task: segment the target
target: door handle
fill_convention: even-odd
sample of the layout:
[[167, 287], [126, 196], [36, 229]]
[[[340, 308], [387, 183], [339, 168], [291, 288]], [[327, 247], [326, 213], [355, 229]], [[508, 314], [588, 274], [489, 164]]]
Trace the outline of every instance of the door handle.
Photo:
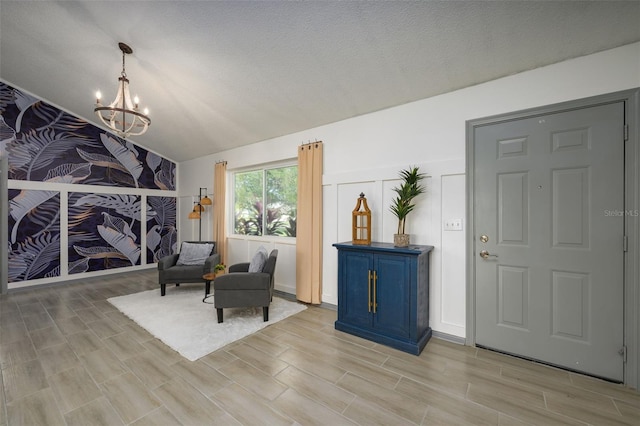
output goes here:
[[483, 259], [488, 259], [489, 257], [493, 257], [497, 258], [498, 256], [499, 255], [491, 254], [486, 250], [481, 250], [479, 254]]

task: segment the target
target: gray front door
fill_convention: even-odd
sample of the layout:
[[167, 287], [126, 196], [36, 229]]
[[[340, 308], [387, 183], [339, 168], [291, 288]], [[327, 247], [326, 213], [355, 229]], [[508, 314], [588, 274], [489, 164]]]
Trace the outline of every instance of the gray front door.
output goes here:
[[619, 352], [623, 345], [624, 141], [624, 102], [608, 104], [517, 119], [474, 128], [474, 214], [476, 344], [617, 381], [623, 381], [623, 359]]

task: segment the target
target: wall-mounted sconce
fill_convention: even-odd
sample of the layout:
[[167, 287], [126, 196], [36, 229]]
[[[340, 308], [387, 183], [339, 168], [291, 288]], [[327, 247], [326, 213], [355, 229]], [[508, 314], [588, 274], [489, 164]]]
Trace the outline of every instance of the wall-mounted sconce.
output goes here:
[[[207, 188], [199, 188], [198, 201], [194, 203], [193, 211], [188, 214], [188, 219], [197, 219], [199, 222], [199, 236], [198, 241], [201, 241], [201, 233], [202, 227], [201, 218], [201, 214], [205, 209], [204, 205], [212, 205], [212, 201], [207, 195]], [[204, 197], [202, 192], [204, 189]]]

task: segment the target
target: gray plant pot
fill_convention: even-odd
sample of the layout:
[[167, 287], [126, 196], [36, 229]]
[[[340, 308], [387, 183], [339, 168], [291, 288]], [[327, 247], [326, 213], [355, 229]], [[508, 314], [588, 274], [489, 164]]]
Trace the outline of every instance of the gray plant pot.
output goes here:
[[410, 239], [410, 234], [394, 234], [394, 246], [399, 247], [406, 247], [409, 245]]

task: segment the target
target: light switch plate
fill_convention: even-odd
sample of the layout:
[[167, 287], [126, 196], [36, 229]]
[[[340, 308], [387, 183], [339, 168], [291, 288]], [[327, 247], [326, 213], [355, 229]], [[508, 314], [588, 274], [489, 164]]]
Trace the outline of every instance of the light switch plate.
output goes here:
[[444, 225], [444, 231], [462, 231], [463, 229], [463, 219], [459, 218], [455, 218], [457, 219], [451, 219], [445, 220]]

